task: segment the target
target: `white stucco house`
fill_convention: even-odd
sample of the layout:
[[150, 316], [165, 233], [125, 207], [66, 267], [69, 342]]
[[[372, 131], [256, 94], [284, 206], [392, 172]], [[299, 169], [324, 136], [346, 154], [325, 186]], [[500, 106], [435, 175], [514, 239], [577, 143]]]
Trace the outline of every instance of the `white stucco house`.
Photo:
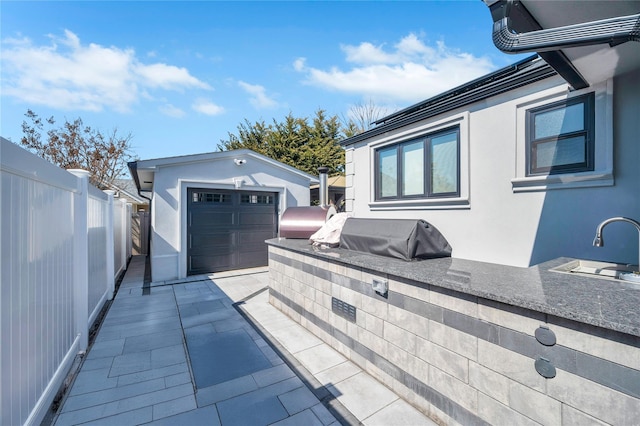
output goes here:
[[[500, 49], [539, 54], [378, 120], [374, 128], [341, 142], [346, 151], [346, 210], [356, 217], [405, 218], [425, 219], [439, 229], [453, 247], [452, 257], [517, 266], [528, 266], [561, 256], [638, 264], [638, 232], [626, 223], [608, 225], [605, 247], [592, 247], [596, 227], [604, 220], [618, 215], [640, 220], [640, 44], [633, 32], [634, 19], [626, 16], [640, 13], [640, 2], [542, 2], [486, 1], [494, 19], [494, 42]], [[617, 20], [613, 30], [600, 30], [594, 22], [609, 19]], [[552, 29], [575, 24], [559, 35]]]
[[140, 193], [151, 199], [150, 261], [153, 281], [163, 281], [184, 278], [189, 275], [267, 265], [267, 247], [264, 241], [277, 236], [280, 215], [289, 207], [308, 206], [310, 202], [310, 185], [318, 182], [318, 178], [250, 150], [239, 150], [135, 161], [128, 165]]

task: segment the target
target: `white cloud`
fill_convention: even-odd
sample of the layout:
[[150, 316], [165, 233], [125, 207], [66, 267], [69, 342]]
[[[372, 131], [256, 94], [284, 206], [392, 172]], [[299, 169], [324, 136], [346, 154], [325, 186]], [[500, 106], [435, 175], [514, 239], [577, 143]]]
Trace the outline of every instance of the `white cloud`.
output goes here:
[[210, 86], [191, 75], [187, 69], [161, 63], [144, 64], [137, 58], [134, 49], [123, 49], [113, 46], [107, 47], [92, 43], [83, 46], [78, 36], [66, 29], [63, 37], [50, 36], [52, 44], [38, 46], [26, 38], [20, 40], [10, 39], [3, 40], [2, 69], [2, 88], [5, 95], [15, 97], [29, 103], [49, 106], [57, 109], [100, 111], [104, 109], [112, 109], [118, 111], [128, 111], [148, 90], [157, 89], [173, 90], [198, 89], [210, 90]]
[[306, 58], [302, 57], [301, 57], [299, 58], [298, 58], [294, 61], [293, 66], [296, 71], [303, 71], [306, 67]]
[[171, 104], [167, 103], [167, 104], [163, 105], [158, 108], [161, 113], [168, 116], [176, 118], [180, 118], [186, 115], [186, 113], [181, 109]]
[[278, 103], [274, 100], [268, 97], [266, 93], [266, 89], [262, 86], [258, 85], [253, 85], [239, 80], [238, 85], [249, 94], [251, 95], [249, 100], [252, 105], [257, 109], [266, 109], [278, 107]]
[[164, 89], [173, 90], [184, 87], [189, 88], [211, 89], [208, 85], [191, 76], [186, 68], [179, 68], [175, 66], [167, 65], [160, 62], [155, 64], [147, 65], [139, 64], [134, 67], [134, 72], [139, 75], [147, 86], [153, 87], [160, 87]]
[[224, 108], [206, 99], [200, 98], [195, 101], [192, 106], [194, 110], [203, 114], [213, 116], [222, 114], [225, 111]]
[[346, 69], [335, 67], [324, 69], [308, 67], [303, 58], [297, 59], [293, 65], [296, 70], [306, 75], [306, 83], [332, 90], [348, 93], [359, 94], [373, 99], [377, 102], [415, 102], [428, 98], [465, 83], [490, 72], [495, 68], [490, 59], [483, 57], [476, 57], [471, 54], [447, 47], [443, 42], [438, 42], [433, 46], [428, 45], [415, 34], [409, 34], [391, 48], [381, 45], [376, 46], [367, 42], [356, 45], [341, 45], [347, 62], [352, 65]]

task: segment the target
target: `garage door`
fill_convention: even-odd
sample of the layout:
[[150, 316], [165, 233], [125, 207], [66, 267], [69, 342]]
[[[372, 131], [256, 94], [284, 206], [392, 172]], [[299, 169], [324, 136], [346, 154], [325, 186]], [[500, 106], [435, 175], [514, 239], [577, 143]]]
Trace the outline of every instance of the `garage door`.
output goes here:
[[246, 191], [218, 190], [190, 188], [188, 192], [187, 249], [187, 273], [191, 275], [268, 265], [268, 255], [267, 246], [263, 241], [277, 236], [277, 193]]

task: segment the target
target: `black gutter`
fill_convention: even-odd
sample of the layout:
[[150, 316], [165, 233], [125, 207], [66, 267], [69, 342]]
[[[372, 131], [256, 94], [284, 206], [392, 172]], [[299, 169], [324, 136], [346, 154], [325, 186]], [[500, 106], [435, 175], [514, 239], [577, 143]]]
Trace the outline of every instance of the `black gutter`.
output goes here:
[[340, 144], [344, 147], [397, 129], [416, 122], [430, 118], [515, 89], [557, 75], [556, 71], [537, 56], [533, 56], [483, 77], [439, 95], [377, 121], [380, 125], [367, 131], [344, 140]]
[[[147, 197], [143, 195], [142, 194], [141, 186], [139, 181], [139, 177], [137, 173], [137, 161], [133, 161], [127, 163], [130, 173], [132, 176], [134, 180], [134, 182], [136, 186], [137, 192], [140, 197], [145, 199], [149, 201], [149, 205], [151, 206], [151, 198]], [[146, 191], [144, 192], [148, 192], [150, 191]]]
[[[542, 30], [542, 27], [535, 19], [520, 1], [516, 1], [508, 3], [506, 0], [500, 0], [489, 5], [493, 21], [496, 22], [502, 19], [508, 14], [511, 27], [520, 32], [532, 32]], [[557, 71], [574, 90], [577, 90], [589, 87], [589, 83], [585, 79], [561, 50], [538, 52], [540, 57]]]
[[[147, 247], [147, 251], [145, 263], [145, 276], [143, 286], [143, 295], [149, 295], [150, 293], [151, 271], [150, 257], [151, 245], [151, 224], [149, 221], [149, 229], [147, 233], [147, 239], [146, 243]], [[149, 213], [151, 213], [152, 207], [152, 199], [143, 195], [140, 185], [139, 178], [137, 171], [137, 161], [127, 163], [131, 175], [132, 175], [139, 196], [149, 201]]]
[[560, 27], [523, 32], [518, 32], [512, 25], [510, 14], [514, 0], [508, 0], [504, 9], [504, 17], [494, 22], [492, 35], [494, 44], [498, 49], [505, 53], [546, 52], [567, 48], [605, 44], [613, 46], [630, 41], [640, 41], [640, 14], [610, 18], [601, 20], [576, 24]]

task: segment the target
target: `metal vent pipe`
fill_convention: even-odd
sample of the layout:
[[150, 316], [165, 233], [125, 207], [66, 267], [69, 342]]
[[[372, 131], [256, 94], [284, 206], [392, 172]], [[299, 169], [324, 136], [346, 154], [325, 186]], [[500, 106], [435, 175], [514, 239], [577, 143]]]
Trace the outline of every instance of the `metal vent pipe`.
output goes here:
[[630, 41], [640, 41], [640, 14], [611, 18], [554, 28], [545, 29], [523, 33], [517, 33], [510, 25], [510, 12], [514, 0], [508, 0], [503, 18], [494, 22], [492, 35], [495, 46], [506, 53], [542, 52], [553, 51], [565, 48], [594, 45], [608, 43], [611, 47]]
[[320, 207], [328, 207], [328, 203], [329, 198], [328, 191], [328, 174], [329, 168], [324, 166], [317, 168], [319, 175], [319, 201]]

